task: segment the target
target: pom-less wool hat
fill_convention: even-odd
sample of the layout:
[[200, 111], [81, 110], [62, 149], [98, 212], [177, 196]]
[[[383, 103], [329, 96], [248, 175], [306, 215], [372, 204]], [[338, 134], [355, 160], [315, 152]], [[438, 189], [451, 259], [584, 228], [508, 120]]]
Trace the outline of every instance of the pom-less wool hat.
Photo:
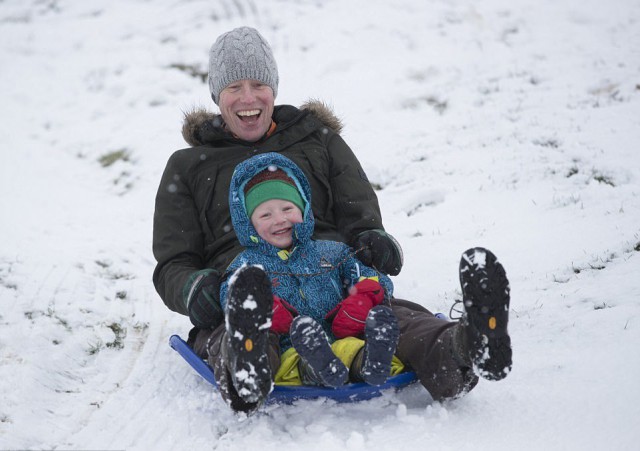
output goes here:
[[209, 68], [209, 86], [213, 101], [219, 105], [220, 92], [230, 84], [239, 80], [250, 79], [257, 80], [271, 87], [275, 99], [277, 95], [279, 79], [277, 65], [268, 42], [264, 39], [256, 29], [248, 27], [239, 27], [219, 36], [210, 49]]
[[246, 185], [244, 190], [245, 194], [245, 203], [247, 214], [250, 218], [255, 209], [262, 203], [272, 199], [279, 199], [291, 202], [304, 212], [305, 203], [294, 181], [281, 169], [273, 167], [260, 172], [253, 177]]

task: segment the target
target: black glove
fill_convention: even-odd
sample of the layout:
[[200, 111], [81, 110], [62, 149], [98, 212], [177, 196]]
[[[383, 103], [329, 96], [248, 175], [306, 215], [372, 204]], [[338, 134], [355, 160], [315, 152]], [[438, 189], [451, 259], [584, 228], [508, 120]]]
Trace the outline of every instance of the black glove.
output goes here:
[[380, 229], [374, 229], [362, 232], [356, 237], [353, 247], [357, 252], [360, 248], [365, 248], [357, 253], [357, 257], [364, 265], [371, 266], [383, 273], [395, 276], [399, 274], [403, 264], [403, 255], [402, 250], [399, 244], [391, 235]]
[[220, 291], [220, 278], [218, 273], [213, 270], [204, 270], [196, 273], [191, 277], [185, 287], [189, 317], [193, 325], [199, 328], [215, 328], [224, 322], [224, 314], [220, 305], [219, 295]]

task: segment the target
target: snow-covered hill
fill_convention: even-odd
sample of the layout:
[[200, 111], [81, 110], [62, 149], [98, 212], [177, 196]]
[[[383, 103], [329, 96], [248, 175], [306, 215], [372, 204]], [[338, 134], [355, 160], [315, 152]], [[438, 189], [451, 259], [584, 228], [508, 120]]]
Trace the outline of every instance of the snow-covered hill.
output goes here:
[[[447, 0], [323, 0], [182, 0], [142, 1], [0, 0], [0, 356], [0, 449], [300, 449], [393, 450], [636, 449], [639, 441], [640, 393], [636, 378], [640, 371], [640, 148], [640, 3], [633, 1]], [[386, 226], [405, 246], [405, 269], [395, 280], [397, 295], [445, 313], [458, 296], [457, 265], [462, 251], [477, 244], [492, 249], [505, 265], [512, 286], [514, 371], [503, 383], [483, 382], [464, 399], [437, 405], [419, 386], [359, 404], [340, 405], [325, 401], [300, 402], [292, 406], [271, 406], [244, 421], [230, 412], [218, 395], [167, 346], [169, 335], [189, 331], [189, 319], [170, 313], [152, 286], [151, 230], [155, 191], [168, 156], [185, 145], [180, 135], [182, 112], [194, 106], [213, 107], [204, 78], [209, 46], [220, 33], [244, 24], [257, 27], [271, 43], [279, 65], [281, 80], [277, 102], [297, 105], [311, 97], [327, 101], [346, 124], [344, 135], [377, 187]]]

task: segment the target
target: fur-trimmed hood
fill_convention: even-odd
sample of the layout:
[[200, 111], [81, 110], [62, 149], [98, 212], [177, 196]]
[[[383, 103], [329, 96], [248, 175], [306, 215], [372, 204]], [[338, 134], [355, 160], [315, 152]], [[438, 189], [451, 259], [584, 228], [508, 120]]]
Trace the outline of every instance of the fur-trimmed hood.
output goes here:
[[[220, 114], [212, 112], [202, 107], [185, 112], [182, 133], [184, 139], [190, 146], [194, 147], [206, 144], [217, 139], [228, 137], [229, 135], [224, 128], [224, 123]], [[327, 127], [339, 134], [343, 131], [343, 124], [341, 120], [326, 103], [315, 99], [310, 99], [303, 104], [296, 110], [301, 111], [307, 111], [318, 119]], [[280, 107], [276, 107], [274, 114], [276, 116]]]

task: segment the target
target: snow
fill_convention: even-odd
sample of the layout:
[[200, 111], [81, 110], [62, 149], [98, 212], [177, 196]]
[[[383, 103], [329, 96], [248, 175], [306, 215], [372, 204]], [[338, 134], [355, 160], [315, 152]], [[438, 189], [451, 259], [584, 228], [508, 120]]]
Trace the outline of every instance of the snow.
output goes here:
[[[6, 0], [0, 3], [0, 137], [0, 212], [0, 449], [219, 449], [390, 450], [635, 449], [640, 438], [639, 346], [640, 340], [640, 152], [640, 3], [634, 1], [444, 0], [210, 1]], [[460, 295], [457, 270], [461, 253], [474, 245], [491, 249], [505, 266], [511, 285], [514, 368], [502, 382], [482, 382], [464, 399], [438, 404], [419, 387], [355, 405], [310, 400], [290, 406], [269, 405], [250, 419], [233, 415], [216, 392], [167, 346], [170, 334], [189, 332], [189, 320], [166, 309], [153, 288], [151, 238], [155, 191], [169, 154], [186, 146], [180, 135], [182, 112], [199, 105], [214, 109], [201, 74], [207, 68], [208, 48], [220, 33], [244, 24], [257, 27], [271, 43], [281, 72], [278, 102], [298, 105], [312, 96], [331, 104], [346, 126], [343, 134], [377, 188], [386, 228], [404, 245], [405, 268], [394, 280], [397, 295], [445, 313]]]
[[253, 297], [254, 296], [249, 295], [249, 296], [242, 304], [242, 308], [246, 310], [255, 310], [257, 307], [257, 303]]

